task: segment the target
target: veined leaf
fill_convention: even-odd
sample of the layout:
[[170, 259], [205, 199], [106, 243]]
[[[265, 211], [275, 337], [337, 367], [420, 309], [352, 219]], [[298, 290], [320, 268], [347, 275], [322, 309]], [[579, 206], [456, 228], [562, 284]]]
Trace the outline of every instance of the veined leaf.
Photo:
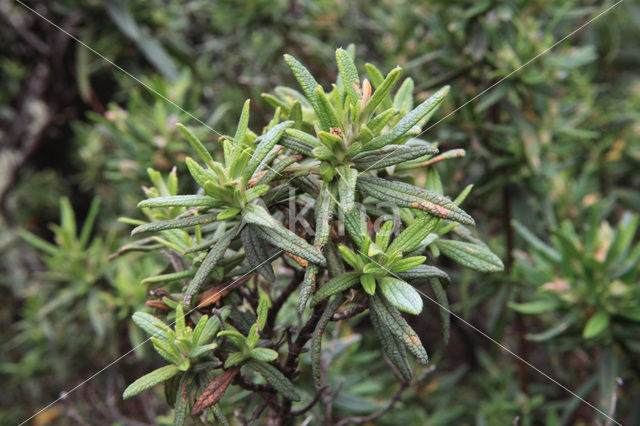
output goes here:
[[151, 208], [174, 207], [176, 206], [181, 207], [215, 207], [221, 205], [218, 201], [212, 197], [199, 195], [178, 195], [174, 196], [157, 197], [144, 200], [138, 203], [138, 208]]
[[204, 169], [195, 161], [191, 157], [186, 157], [185, 162], [190, 173], [195, 182], [201, 187], [204, 188], [205, 183], [209, 180], [214, 180], [216, 176], [212, 172]]
[[[239, 121], [237, 126], [235, 135], [233, 139], [234, 149], [232, 153], [225, 151], [225, 163], [230, 166], [230, 169], [234, 169], [233, 165], [237, 162], [245, 148], [245, 144], [244, 142], [248, 127], [249, 114], [250, 108], [250, 100], [247, 99], [244, 104]], [[237, 178], [237, 175], [233, 175], [232, 178]]]
[[188, 270], [172, 273], [159, 275], [148, 277], [142, 280], [142, 284], [151, 284], [168, 282], [175, 281], [185, 278], [193, 277], [198, 270], [192, 269], [193, 270]]
[[371, 295], [375, 294], [376, 286], [376, 280], [373, 276], [368, 274], [363, 274], [365, 275], [360, 276], [360, 282], [363, 288], [367, 294]]
[[196, 274], [185, 291], [183, 302], [184, 306], [188, 308], [191, 304], [191, 299], [199, 290], [224, 254], [237, 232], [237, 227], [234, 227], [226, 232], [212, 247], [201, 264]]
[[222, 375], [214, 379], [206, 388], [196, 402], [191, 412], [191, 415], [196, 415], [205, 410], [205, 409], [214, 405], [222, 398], [228, 387], [240, 370], [240, 369], [236, 367], [224, 372]]
[[389, 97], [389, 93], [398, 80], [402, 72], [402, 68], [397, 66], [387, 74], [386, 78], [383, 81], [376, 85], [376, 89], [375, 91], [365, 106], [361, 113], [362, 117], [367, 117], [370, 113], [374, 112], [376, 108], [384, 99]]
[[153, 222], [138, 226], [131, 231], [131, 236], [146, 232], [155, 232], [169, 229], [184, 228], [210, 223], [216, 220], [217, 214], [213, 213], [204, 214], [188, 217], [169, 220]]
[[329, 101], [324, 91], [320, 85], [315, 88], [315, 99], [316, 99], [319, 116], [318, 117], [323, 126], [328, 131], [334, 128], [343, 128], [339, 121], [336, 113], [333, 107]]
[[302, 314], [306, 306], [308, 300], [311, 296], [313, 292], [316, 282], [317, 276], [319, 269], [317, 265], [313, 264], [309, 264], [305, 272], [304, 278], [299, 288], [299, 295], [297, 305], [297, 309], [298, 313]]
[[205, 164], [206, 164], [213, 169], [214, 165], [213, 159], [208, 151], [197, 137], [190, 130], [180, 123], [176, 125], [185, 136], [188, 140], [191, 145]]
[[340, 204], [344, 212], [348, 213], [355, 207], [355, 197], [356, 181], [358, 177], [358, 173], [357, 170], [347, 166], [337, 169], [340, 178], [338, 186], [338, 191], [340, 199]]
[[246, 206], [243, 212], [243, 217], [246, 222], [257, 226], [252, 227], [259, 235], [263, 239], [275, 246], [295, 255], [317, 264], [326, 265], [326, 261], [319, 250], [311, 245], [278, 222], [263, 208], [255, 204], [251, 204]]
[[415, 84], [412, 78], [408, 77], [403, 82], [393, 99], [393, 107], [398, 110], [406, 112], [410, 111], [413, 107], [413, 93]]
[[294, 385], [277, 369], [271, 365], [257, 360], [249, 360], [247, 363], [248, 366], [263, 376], [265, 379], [275, 390], [286, 398], [295, 401], [300, 401], [300, 397], [296, 391]]
[[349, 248], [342, 244], [338, 244], [337, 248], [342, 256], [344, 261], [354, 268], [362, 267], [361, 262], [356, 254]]
[[155, 337], [151, 337], [152, 343], [156, 352], [169, 362], [176, 365], [181, 364], [183, 360], [182, 356], [175, 346], [176, 345], [170, 345], [167, 340]]
[[387, 249], [391, 236], [393, 228], [393, 222], [392, 220], [385, 222], [376, 235], [376, 242], [375, 240], [376, 245], [380, 247], [383, 252]]
[[482, 272], [491, 272], [502, 271], [504, 268], [502, 261], [486, 247], [477, 244], [460, 241], [448, 240], [439, 239], [436, 243], [441, 252], [446, 256], [468, 268]]
[[249, 356], [254, 359], [259, 361], [268, 362], [272, 361], [278, 358], [278, 353], [272, 349], [259, 347], [253, 349], [249, 352]]
[[133, 322], [151, 336], [163, 339], [166, 339], [167, 333], [170, 329], [169, 326], [159, 319], [152, 315], [144, 312], [135, 312], [132, 317]]
[[355, 111], [355, 117], [359, 116], [360, 95], [359, 91], [360, 87], [360, 82], [358, 72], [353, 60], [347, 51], [341, 48], [336, 50], [336, 59], [341, 78], [346, 92]]
[[243, 175], [246, 183], [247, 183], [258, 167], [263, 161], [267, 155], [273, 148], [277, 144], [285, 130], [293, 125], [294, 121], [286, 121], [279, 124], [270, 129], [262, 138], [262, 139], [256, 147], [248, 163]]
[[363, 249], [366, 240], [369, 240], [369, 235], [363, 213], [359, 209], [355, 208], [349, 212], [344, 214], [344, 225], [352, 239], [359, 248]]
[[308, 70], [296, 59], [290, 55], [284, 55], [285, 60], [289, 66], [313, 108], [319, 120], [323, 130], [328, 131], [330, 130], [331, 124], [327, 119], [320, 108], [319, 103], [316, 97], [316, 88], [318, 87], [318, 83]]
[[416, 315], [422, 311], [423, 303], [421, 296], [413, 287], [402, 280], [390, 277], [382, 277], [377, 279], [378, 285], [383, 295], [393, 306], [402, 311]]
[[301, 159], [303, 156], [289, 156], [278, 161], [274, 163], [272, 167], [260, 178], [254, 187], [249, 189], [246, 196], [248, 202], [252, 201], [255, 197], [250, 196], [250, 192], [256, 188], [261, 186], [265, 186], [265, 191], [260, 191], [259, 197], [272, 188], [266, 186], [266, 185], [272, 181], [283, 170]]
[[300, 139], [289, 134], [285, 134], [281, 138], [279, 142], [281, 145], [297, 153], [304, 154], [308, 156], [313, 156], [313, 150], [316, 146], [310, 144]]
[[[193, 378], [188, 374], [184, 374], [180, 379], [176, 391], [170, 393], [173, 397], [175, 394], [174, 408], [174, 426], [183, 426], [186, 424], [189, 413], [190, 404], [193, 391], [191, 385]], [[169, 393], [165, 391], [167, 395]]]
[[229, 355], [226, 360], [224, 366], [225, 369], [239, 364], [248, 359], [249, 355], [246, 354], [242, 352], [234, 352], [230, 354]]
[[271, 282], [276, 282], [276, 277], [271, 262], [268, 262], [269, 256], [265, 245], [249, 227], [244, 227], [241, 233], [242, 244], [244, 248], [247, 260], [250, 266], [258, 271], [264, 277]]
[[397, 338], [393, 334], [386, 325], [387, 324], [381, 322], [377, 315], [375, 310], [371, 308], [370, 313], [371, 321], [378, 338], [381, 344], [383, 350], [389, 359], [397, 369], [405, 382], [409, 382], [412, 378], [412, 371], [407, 356], [406, 347], [402, 342], [398, 342]]
[[389, 108], [376, 115], [376, 116], [367, 123], [367, 126], [372, 133], [377, 136], [398, 112], [398, 111], [393, 108]]
[[181, 371], [174, 365], [168, 365], [155, 370], [138, 379], [126, 388], [123, 394], [123, 399], [127, 399], [140, 393], [152, 387], [169, 379], [179, 373]]
[[326, 298], [332, 295], [343, 291], [357, 284], [360, 279], [359, 273], [355, 272], [347, 272], [334, 278], [319, 288], [319, 289], [315, 294], [312, 300], [312, 304], [315, 305], [319, 303]]
[[394, 273], [403, 272], [407, 271], [420, 265], [426, 260], [426, 256], [414, 256], [401, 259], [393, 263], [393, 265], [389, 268], [390, 272]]
[[[359, 170], [376, 170], [407, 161], [409, 161], [431, 154], [438, 154], [438, 149], [428, 145], [412, 146], [398, 145], [389, 150], [387, 145], [385, 152], [375, 155], [367, 155], [360, 159], [354, 159], [355, 167]], [[365, 153], [371, 152], [370, 150]]]
[[395, 273], [398, 277], [406, 281], [422, 279], [437, 278], [445, 280], [449, 282], [451, 278], [445, 272], [433, 266], [421, 264], [406, 271], [400, 272]]
[[430, 117], [438, 108], [449, 91], [449, 86], [445, 86], [405, 116], [387, 133], [376, 137], [364, 146], [364, 150], [371, 150], [380, 148], [389, 144], [400, 138], [425, 117]]
[[432, 191], [425, 190], [416, 186], [401, 182], [394, 182], [379, 178], [365, 177], [359, 177], [357, 181], [357, 188], [368, 193], [376, 198], [386, 201], [394, 202], [400, 206], [413, 208], [423, 210], [434, 216], [456, 221], [465, 224], [474, 225], [475, 223], [471, 217], [448, 198], [440, 195]]
[[230, 219], [234, 217], [241, 212], [241, 209], [236, 207], [228, 207], [220, 212], [216, 217], [216, 219], [222, 221]]
[[396, 338], [406, 346], [409, 351], [415, 355], [419, 362], [425, 365], [428, 361], [428, 356], [419, 338], [415, 332], [407, 323], [395, 307], [389, 304], [383, 296], [373, 295], [369, 297], [369, 306], [372, 311], [374, 310], [380, 322], [384, 324]]
[[328, 304], [317, 323], [312, 335], [310, 356], [312, 363], [312, 373], [314, 380], [314, 385], [317, 391], [322, 387], [321, 372], [321, 359], [322, 353], [321, 348], [324, 331], [328, 323], [336, 310], [343, 304], [344, 297], [339, 294], [328, 303]]

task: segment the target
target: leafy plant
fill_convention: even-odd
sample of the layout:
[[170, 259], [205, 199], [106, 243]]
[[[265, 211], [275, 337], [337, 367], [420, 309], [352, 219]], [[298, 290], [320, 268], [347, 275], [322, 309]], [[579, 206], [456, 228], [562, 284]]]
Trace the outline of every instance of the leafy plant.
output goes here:
[[[138, 204], [152, 221], [124, 220], [137, 226], [131, 234], [160, 233], [130, 245], [125, 250], [150, 250], [161, 244], [176, 254], [171, 264], [174, 271], [145, 280], [151, 283], [168, 283], [191, 279], [169, 298], [152, 305], [166, 311], [177, 305], [175, 332], [145, 314], [135, 314], [135, 322], [157, 323], [163, 337], [153, 336], [156, 349], [173, 363], [135, 382], [125, 393], [126, 397], [194, 368], [193, 354], [214, 358], [217, 365], [206, 364], [200, 376], [211, 380], [194, 403], [198, 379], [178, 395], [165, 384], [171, 399], [185, 397], [174, 417], [184, 422], [184, 404], [189, 405], [194, 416], [216, 405], [232, 382], [256, 392], [239, 371], [245, 366], [265, 377], [267, 389], [283, 396], [282, 402], [264, 401], [281, 419], [293, 416], [291, 402], [301, 398], [292, 384], [298, 374], [300, 354], [311, 339], [311, 362], [316, 393], [327, 395], [322, 363], [322, 334], [335, 314], [346, 320], [368, 308], [372, 324], [386, 354], [407, 383], [413, 377], [407, 349], [424, 365], [428, 359], [424, 346], [401, 312], [417, 315], [423, 310], [421, 296], [408, 281], [428, 279], [440, 302], [444, 332], [448, 336], [447, 274], [426, 262], [426, 249], [435, 257], [441, 253], [473, 269], [483, 271], [502, 270], [502, 262], [464, 226], [475, 224], [472, 218], [458, 206], [470, 192], [470, 186], [454, 201], [442, 195], [442, 188], [425, 189], [396, 179], [394, 174], [434, 158], [436, 146], [420, 139], [420, 128], [435, 112], [449, 88], [443, 88], [413, 109], [410, 85], [404, 83], [392, 98], [391, 91], [402, 70], [397, 67], [385, 77], [371, 64], [366, 65], [376, 91], [366, 79], [361, 80], [349, 49], [335, 51], [340, 77], [327, 94], [303, 65], [291, 56], [284, 56], [304, 92], [279, 87], [274, 95], [264, 95], [276, 108], [273, 119], [259, 136], [248, 129], [249, 101], [245, 103], [234, 137], [220, 137], [222, 160], [217, 162], [193, 133], [178, 125], [203, 163], [186, 157], [186, 165], [199, 190], [190, 195], [178, 195], [175, 170], [164, 181], [158, 172], [148, 171], [155, 186], [146, 189], [147, 199]], [[204, 315], [193, 330], [183, 324], [204, 314], [212, 303], [220, 304], [230, 315], [220, 320], [219, 344], [193, 341]], [[297, 312], [306, 318], [299, 327], [277, 315], [297, 289]], [[272, 267], [291, 271], [292, 282], [278, 294], [278, 278]], [[287, 200], [290, 206], [301, 202], [311, 207], [296, 217], [281, 210]], [[372, 240], [370, 233], [376, 218], [387, 219]], [[287, 356], [282, 359], [277, 348], [288, 345]], [[442, 238], [454, 229], [460, 240]], [[307, 231], [297, 219], [315, 223]], [[213, 379], [209, 373], [220, 367], [224, 372]], [[204, 416], [218, 416], [214, 407]], [[341, 225], [347, 229], [349, 235], [341, 235]], [[313, 311], [306, 315], [309, 298]], [[255, 285], [242, 288], [252, 278]], [[352, 270], [346, 272], [342, 259]]]

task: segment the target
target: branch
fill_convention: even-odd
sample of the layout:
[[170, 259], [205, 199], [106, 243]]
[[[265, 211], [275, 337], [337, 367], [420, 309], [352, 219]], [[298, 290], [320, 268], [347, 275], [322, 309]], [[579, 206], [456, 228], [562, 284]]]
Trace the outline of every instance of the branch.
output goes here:
[[365, 305], [357, 305], [349, 308], [342, 312], [334, 313], [330, 320], [335, 321], [343, 320], [351, 318], [365, 311], [369, 307]]

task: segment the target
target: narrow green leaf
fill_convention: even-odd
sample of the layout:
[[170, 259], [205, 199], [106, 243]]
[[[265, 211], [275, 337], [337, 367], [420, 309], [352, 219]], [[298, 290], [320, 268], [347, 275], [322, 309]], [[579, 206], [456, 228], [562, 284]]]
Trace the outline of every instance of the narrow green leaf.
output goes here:
[[300, 397], [296, 391], [294, 385], [277, 369], [271, 365], [257, 360], [249, 360], [247, 363], [248, 366], [263, 376], [265, 379], [275, 390], [286, 398], [295, 401], [300, 401]]
[[348, 166], [344, 166], [337, 169], [340, 178], [338, 186], [338, 191], [340, 199], [340, 204], [344, 212], [349, 213], [355, 206], [355, 197], [356, 181], [358, 177], [358, 171], [355, 169]]
[[413, 208], [423, 210], [434, 216], [456, 221], [464, 224], [475, 225], [474, 219], [457, 206], [448, 198], [440, 195], [432, 191], [425, 190], [416, 186], [401, 182], [391, 181], [379, 178], [365, 177], [360, 176], [357, 181], [357, 188], [362, 191], [365, 191], [376, 198], [386, 201], [394, 202], [400, 206]]
[[410, 269], [406, 271], [393, 273], [405, 281], [409, 281], [421, 279], [437, 278], [442, 279], [448, 282], [450, 281], [450, 277], [443, 271], [433, 266], [421, 264]]
[[362, 111], [361, 115], [365, 117], [374, 112], [376, 108], [383, 100], [389, 96], [389, 93], [398, 80], [402, 72], [402, 68], [397, 66], [387, 74], [386, 78], [380, 84], [376, 84], [376, 89]]
[[339, 121], [335, 110], [329, 101], [324, 91], [319, 84], [315, 89], [315, 99], [316, 99], [319, 116], [319, 119], [326, 130], [329, 131], [333, 128], [340, 128], [342, 127]]
[[164, 322], [152, 315], [144, 312], [135, 312], [132, 317], [133, 322], [151, 336], [163, 339], [166, 339], [167, 333], [170, 329]]
[[123, 399], [127, 399], [136, 395], [152, 387], [169, 379], [179, 373], [181, 371], [174, 365], [168, 365], [155, 370], [138, 379], [126, 388], [123, 394]]
[[92, 202], [81, 230], [79, 238], [78, 237], [80, 248], [86, 248], [98, 214], [101, 202], [100, 197], [95, 197]]
[[316, 103], [315, 94], [315, 90], [318, 85], [318, 83], [308, 70], [296, 59], [292, 55], [285, 54], [284, 57], [285, 61], [289, 66], [300, 85], [304, 93], [310, 101], [312, 105]]
[[370, 308], [370, 315], [371, 321], [379, 341], [381, 342], [382, 349], [389, 359], [397, 369], [405, 382], [409, 382], [412, 378], [412, 371], [409, 363], [405, 345], [397, 340], [397, 339], [385, 324], [379, 318], [375, 310]]
[[262, 139], [256, 147], [248, 163], [243, 175], [246, 183], [247, 183], [258, 167], [263, 161], [267, 155], [273, 148], [277, 144], [285, 130], [293, 125], [294, 121], [286, 121], [279, 124], [270, 129], [262, 138]]
[[460, 264], [474, 270], [482, 272], [493, 272], [502, 271], [504, 267], [502, 260], [484, 246], [472, 243], [460, 241], [448, 240], [439, 239], [436, 243], [441, 252], [448, 257]]
[[583, 330], [583, 338], [588, 339], [594, 338], [602, 333], [609, 325], [610, 321], [610, 317], [608, 313], [604, 311], [599, 311], [588, 320]]
[[249, 356], [254, 359], [259, 361], [268, 362], [272, 361], [278, 358], [278, 353], [271, 349], [259, 347], [253, 349], [249, 352]]
[[326, 265], [326, 261], [319, 250], [311, 245], [278, 222], [263, 208], [255, 204], [251, 204], [246, 206], [243, 212], [243, 217], [246, 222], [257, 226], [251, 228], [260, 234], [258, 235], [263, 239], [275, 246], [295, 255], [299, 256], [309, 261], [322, 265]]
[[365, 241], [370, 239], [366, 224], [364, 214], [359, 209], [355, 208], [344, 215], [344, 225], [352, 239], [360, 249], [364, 248]]
[[218, 214], [212, 213], [205, 214], [175, 219], [153, 222], [138, 226], [131, 231], [131, 236], [147, 232], [156, 232], [169, 229], [183, 228], [187, 228], [199, 225], [210, 223], [215, 221]]
[[391, 220], [386, 222], [385, 222], [381, 228], [376, 235], [375, 244], [381, 248], [383, 252], [387, 249], [391, 236], [393, 228], [393, 221]]
[[235, 227], [226, 232], [214, 245], [209, 251], [205, 258], [202, 262], [196, 274], [185, 291], [184, 296], [183, 303], [185, 307], [189, 308], [191, 304], [191, 299], [199, 290], [224, 254], [237, 232], [237, 228]]
[[321, 389], [323, 385], [322, 382], [321, 366], [322, 362], [322, 353], [321, 348], [324, 331], [331, 318], [337, 309], [342, 305], [344, 298], [342, 295], [338, 294], [328, 304], [317, 323], [312, 335], [310, 356], [312, 363], [312, 373], [316, 390]]
[[404, 272], [416, 267], [422, 264], [426, 260], [426, 256], [415, 256], [411, 257], [407, 257], [396, 262], [389, 268], [390, 272], [395, 273]]
[[298, 138], [285, 133], [281, 138], [279, 142], [281, 145], [297, 153], [300, 153], [309, 156], [313, 156], [313, 149], [316, 147]]
[[376, 280], [373, 276], [368, 274], [365, 274], [360, 277], [360, 282], [363, 288], [367, 294], [371, 295], [375, 294], [376, 288]]
[[194, 195], [177, 195], [175, 196], [157, 197], [144, 200], [137, 204], [139, 208], [151, 208], [174, 207], [174, 206], [181, 207], [214, 207], [219, 206], [219, 202], [213, 198], [208, 196]]
[[229, 355], [225, 361], [224, 368], [226, 369], [233, 366], [243, 362], [244, 361], [249, 357], [248, 355], [241, 352], [234, 352], [230, 354]]
[[406, 133], [424, 118], [429, 117], [436, 111], [449, 91], [449, 86], [445, 86], [409, 113], [399, 121], [393, 129], [387, 133], [376, 137], [363, 147], [366, 151], [380, 148], [394, 142]]
[[[225, 152], [225, 163], [231, 166], [238, 160], [242, 151], [246, 147], [245, 142], [245, 137], [247, 132], [248, 126], [250, 107], [250, 101], [248, 98], [244, 104], [239, 121], [237, 126], [235, 135], [233, 139], [234, 149], [232, 154]], [[239, 176], [231, 176], [235, 178]]]
[[389, 304], [384, 297], [373, 295], [369, 297], [369, 306], [376, 314], [381, 323], [383, 323], [398, 340], [403, 343], [410, 352], [414, 354], [420, 363], [424, 364], [428, 364], [428, 356], [418, 336], [415, 332], [407, 323], [395, 307]]
[[351, 57], [347, 51], [341, 48], [336, 50], [336, 60], [342, 81], [347, 94], [350, 99], [350, 102], [355, 111], [355, 116], [359, 116], [360, 95], [359, 91], [360, 87], [360, 81], [357, 69]]
[[306, 308], [307, 302], [311, 296], [314, 290], [319, 269], [317, 265], [313, 264], [309, 264], [305, 272], [304, 278], [302, 282], [299, 287], [299, 295], [297, 305], [297, 310], [299, 314], [302, 314]]
[[360, 279], [359, 273], [355, 272], [348, 272], [334, 278], [327, 283], [321, 286], [315, 294], [312, 300], [312, 304], [315, 305], [319, 303], [323, 300], [332, 295], [343, 291], [350, 288], [358, 283]]
[[417, 159], [426, 155], [437, 154], [439, 149], [429, 145], [414, 146], [398, 145], [384, 147], [387, 149], [381, 149], [382, 153], [375, 155], [368, 155], [358, 159], [354, 158], [355, 167], [359, 170], [378, 170], [396, 164]]
[[413, 287], [402, 280], [390, 277], [382, 277], [377, 280], [380, 289], [384, 297], [395, 307], [401, 311], [416, 315], [422, 311], [423, 303], [421, 296]]
[[383, 130], [386, 125], [390, 123], [391, 119], [397, 114], [397, 110], [393, 108], [389, 108], [376, 115], [376, 116], [367, 123], [367, 126], [372, 133], [376, 136]]
[[206, 164], [213, 169], [214, 167], [213, 163], [213, 159], [208, 151], [197, 137], [190, 130], [180, 123], [176, 125], [185, 136], [188, 140], [191, 145], [205, 164]]
[[560, 304], [558, 300], [554, 298], [546, 298], [524, 303], [516, 303], [512, 302], [508, 303], [509, 308], [513, 309], [517, 312], [528, 315], [537, 315], [554, 310], [558, 308]]
[[554, 324], [551, 328], [539, 333], [529, 333], [524, 336], [529, 340], [535, 342], [542, 342], [547, 341], [561, 334], [565, 331], [578, 319], [579, 315], [579, 311], [574, 310], [556, 322]]
[[142, 284], [153, 284], [169, 282], [180, 280], [184, 278], [188, 278], [194, 276], [197, 270], [193, 269], [192, 270], [188, 270], [166, 274], [159, 275], [148, 277], [142, 280]]
[[271, 262], [268, 262], [269, 256], [265, 245], [257, 236], [250, 227], [244, 227], [241, 233], [241, 239], [247, 260], [250, 266], [258, 271], [261, 275], [272, 283], [276, 281], [276, 277], [272, 267]]
[[337, 248], [342, 256], [344, 261], [354, 268], [357, 268], [361, 262], [356, 254], [349, 248], [342, 244], [338, 244]]

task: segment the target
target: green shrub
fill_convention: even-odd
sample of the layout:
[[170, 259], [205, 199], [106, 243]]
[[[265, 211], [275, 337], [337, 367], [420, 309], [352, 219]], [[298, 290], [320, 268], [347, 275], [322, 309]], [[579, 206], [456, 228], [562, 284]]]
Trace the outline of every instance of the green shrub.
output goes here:
[[[443, 330], [448, 340], [447, 274], [431, 263], [441, 253], [467, 267], [484, 272], [502, 270], [502, 261], [470, 233], [475, 221], [459, 207], [472, 188], [468, 187], [454, 201], [443, 195], [437, 172], [433, 174], [429, 190], [402, 181], [397, 177], [415, 166], [424, 166], [438, 154], [437, 146], [420, 139], [421, 129], [434, 114], [449, 89], [445, 87], [414, 108], [410, 84], [404, 83], [391, 95], [402, 69], [396, 68], [385, 77], [372, 64], [366, 64], [370, 80], [361, 78], [353, 61], [353, 49], [335, 51], [340, 76], [328, 94], [303, 65], [291, 56], [284, 56], [303, 91], [281, 87], [272, 95], [264, 95], [276, 108], [273, 119], [260, 135], [248, 129], [249, 101], [245, 103], [234, 137], [221, 137], [222, 158], [217, 162], [197, 137], [186, 128], [178, 124], [200, 159], [200, 163], [187, 156], [186, 163], [197, 189], [190, 195], [178, 195], [178, 181], [174, 170], [165, 181], [157, 171], [149, 171], [153, 186], [145, 190], [148, 198], [138, 204], [151, 221], [124, 220], [137, 226], [131, 234], [156, 234], [129, 245], [126, 250], [152, 250], [160, 245], [175, 254], [170, 269], [145, 281], [165, 285], [162, 299], [152, 303], [175, 324], [175, 330], [149, 314], [137, 313], [133, 320], [151, 335], [156, 349], [170, 364], [134, 382], [124, 393], [126, 399], [163, 381], [178, 424], [185, 422], [188, 414], [219, 420], [231, 408], [219, 403], [231, 383], [262, 396], [276, 391], [282, 398], [264, 398], [271, 414], [283, 419], [296, 415], [292, 403], [301, 399], [296, 378], [301, 374], [300, 357], [309, 341], [313, 385], [322, 405], [331, 405], [321, 337], [330, 320], [344, 321], [369, 310], [370, 325], [400, 381], [410, 382], [414, 369], [408, 351], [422, 364], [429, 362], [424, 346], [401, 312], [416, 315], [422, 311], [422, 282], [428, 283], [440, 304]], [[286, 305], [297, 295], [298, 325]], [[292, 276], [291, 283], [282, 289], [277, 276]], [[244, 409], [260, 406], [251, 398]], [[295, 205], [305, 206], [296, 217]]]

